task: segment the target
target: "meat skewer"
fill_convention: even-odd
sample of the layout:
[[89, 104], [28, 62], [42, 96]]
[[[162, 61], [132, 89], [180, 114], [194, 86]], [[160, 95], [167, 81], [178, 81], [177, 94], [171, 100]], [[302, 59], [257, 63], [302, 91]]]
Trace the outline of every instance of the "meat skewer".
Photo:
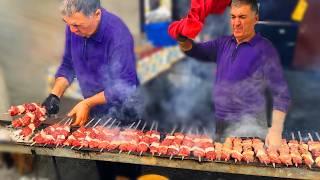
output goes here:
[[[209, 159], [215, 159], [215, 155], [213, 141], [208, 135], [200, 135], [199, 133], [199, 129], [196, 129], [196, 135], [192, 135], [188, 137], [190, 138], [191, 136], [192, 140], [192, 146], [191, 150], [194, 157], [197, 157], [199, 162], [201, 162], [202, 158], [206, 157]], [[204, 133], [207, 134], [205, 131], [204, 129]]]
[[318, 142], [317, 153], [318, 153], [316, 157], [315, 162], [317, 167], [320, 167], [320, 152], [319, 154], [320, 150], [320, 146], [319, 148], [320, 141], [320, 137], [318, 133], [319, 132], [315, 132], [316, 138], [317, 136]]
[[[124, 147], [125, 150], [127, 146], [126, 145], [122, 145], [122, 144], [126, 142], [128, 138], [127, 134], [131, 134], [130, 135], [133, 133], [132, 128], [135, 124], [137, 122], [133, 122], [128, 128], [125, 128], [125, 130], [120, 132], [118, 136], [112, 139], [111, 143], [110, 144], [109, 150], [114, 150], [120, 146], [121, 144], [122, 146], [123, 147]], [[119, 153], [119, 155], [122, 151], [122, 149], [121, 147]]]
[[104, 144], [106, 139], [107, 130], [105, 127], [111, 120], [111, 118], [110, 118], [102, 125], [98, 125], [99, 123], [102, 119], [99, 119], [93, 126], [93, 127], [86, 128], [85, 133], [85, 137], [83, 141], [81, 138], [80, 143], [81, 145], [79, 149], [77, 150], [79, 150], [83, 147], [95, 148], [99, 148], [100, 144]]
[[288, 145], [290, 149], [290, 154], [292, 159], [293, 165], [294, 163], [297, 168], [298, 166], [298, 165], [302, 164], [302, 159], [301, 155], [299, 151], [299, 143], [296, 139], [295, 141], [295, 137], [293, 131], [291, 134], [292, 138], [293, 139], [289, 141]]
[[121, 122], [117, 122], [119, 123], [113, 128], [113, 126], [116, 121], [116, 118], [107, 128], [106, 132], [103, 134], [105, 134], [105, 138], [102, 142], [101, 146], [98, 147], [102, 149], [100, 151], [101, 153], [104, 149], [111, 150], [115, 149], [118, 146], [114, 147], [115, 145], [111, 143], [116, 143], [112, 141], [116, 138], [117, 138], [118, 135], [120, 130], [118, 127], [120, 126]]
[[248, 163], [251, 162], [255, 161], [254, 160], [253, 142], [252, 139], [245, 139], [247, 140], [243, 140], [242, 143], [243, 153], [242, 151], [243, 160]]
[[281, 144], [279, 150], [280, 155], [279, 156], [280, 161], [287, 166], [292, 165], [292, 158], [290, 154], [290, 149], [288, 145], [286, 140], [284, 139], [283, 139]]
[[315, 159], [315, 165], [318, 167], [320, 167], [320, 139], [317, 135], [317, 132], [316, 135], [318, 139], [318, 141], [314, 141], [313, 137], [312, 137], [311, 133], [308, 133], [309, 137], [311, 141], [308, 141], [309, 150]]
[[[93, 122], [95, 118], [92, 118], [84, 127], [80, 127], [68, 138], [72, 138], [72, 139], [76, 137], [77, 138], [73, 140], [82, 140], [84, 139], [86, 135], [84, 134], [87, 127]], [[77, 146], [73, 145], [71, 148], [71, 150], [75, 148]], [[79, 138], [81, 139], [78, 139]]]
[[153, 124], [151, 127], [149, 132], [146, 132], [146, 133], [149, 138], [149, 144], [150, 144], [149, 148], [152, 155], [153, 157], [156, 152], [157, 154], [160, 144], [160, 134], [157, 130], [158, 128], [158, 124], [156, 121], [155, 126], [155, 130], [151, 129], [153, 128]]
[[303, 143], [302, 141], [302, 137], [300, 131], [298, 131], [298, 134], [300, 142], [299, 147], [299, 151], [301, 155], [302, 159], [303, 157], [303, 161], [310, 169], [314, 163], [314, 161], [312, 157], [312, 154], [307, 150], [309, 149], [307, 144]]
[[191, 127], [185, 136], [180, 147], [178, 155], [181, 156], [181, 159], [184, 160], [184, 158], [190, 156], [194, 141], [193, 143], [193, 135], [191, 134], [192, 130], [192, 127]]
[[167, 154], [170, 155], [170, 161], [173, 157], [173, 156], [178, 154], [180, 149], [180, 147], [182, 143], [185, 136], [183, 133], [184, 128], [182, 128], [180, 133], [178, 132], [174, 133], [174, 138], [171, 144], [168, 148]]
[[[130, 146], [135, 146], [130, 148], [132, 148], [132, 149], [128, 151], [128, 155], [130, 155], [130, 154], [134, 149], [135, 151], [137, 147], [141, 137], [144, 135], [143, 132], [143, 130], [139, 131], [137, 131], [137, 136], [139, 137], [133, 137], [134, 139], [134, 141], [131, 141], [129, 145]], [[139, 126], [141, 122], [141, 121], [140, 119], [134, 129], [134, 130], [138, 130], [137, 129]]]
[[[84, 139], [85, 144], [88, 144], [89, 146], [89, 143], [92, 138], [90, 136], [91, 134], [95, 134], [95, 128], [99, 123], [102, 119], [101, 117], [92, 127], [92, 128], [87, 129], [85, 133], [86, 135]], [[77, 150], [81, 150], [85, 145], [82, 144]]]
[[165, 138], [160, 144], [158, 150], [158, 155], [161, 156], [161, 154], [167, 154], [168, 149], [169, 147], [172, 143], [174, 139], [174, 135], [173, 135], [177, 128], [177, 127], [175, 124], [171, 132], [172, 133], [167, 134]]
[[261, 163], [266, 164], [266, 165], [270, 163], [270, 159], [268, 155], [263, 142], [259, 139], [253, 139], [253, 145], [254, 151], [256, 155], [256, 156], [259, 160]]
[[[139, 153], [140, 157], [144, 151], [145, 152], [149, 149], [150, 143], [150, 133], [147, 133], [151, 131], [149, 131], [147, 132], [141, 136], [138, 144], [136, 150], [136, 151], [141, 153]], [[143, 128], [142, 126], [141, 132], [143, 132], [147, 124], [145, 121]]]
[[70, 132], [70, 124], [71, 122], [69, 118], [63, 125], [59, 124], [62, 122], [57, 123], [53, 125], [49, 126], [35, 135], [33, 139], [34, 143], [42, 144], [46, 144], [43, 146], [45, 146], [48, 144], [55, 145], [53, 144], [58, 145], [63, 143]]
[[[70, 119], [71, 118], [67, 119], [69, 117], [66, 117], [57, 122], [57, 125], [60, 125], [63, 121], [68, 120], [64, 123], [67, 123]], [[33, 143], [29, 145], [32, 146], [38, 142], [33, 140], [37, 137], [37, 133], [31, 140]], [[41, 135], [43, 136], [46, 135], [42, 133]], [[39, 133], [38, 135], [40, 135]], [[40, 132], [41, 134], [41, 131]]]
[[240, 138], [234, 138], [233, 141], [233, 145], [232, 150], [231, 157], [234, 158], [236, 164], [237, 161], [241, 161], [243, 157], [242, 152], [243, 151], [242, 146], [242, 139]]
[[[104, 149], [106, 149], [110, 146], [111, 140], [114, 137], [118, 135], [119, 131], [119, 129], [118, 128], [121, 122], [118, 123], [115, 128], [111, 129], [114, 124], [117, 120], [115, 118], [110, 125], [108, 125], [105, 129], [105, 126], [107, 123], [104, 124], [101, 129], [99, 135], [97, 135], [96, 140], [97, 140], [99, 144], [96, 145], [100, 150], [101, 153]], [[111, 120], [112, 118], [108, 119]], [[89, 144], [90, 146], [90, 143]]]

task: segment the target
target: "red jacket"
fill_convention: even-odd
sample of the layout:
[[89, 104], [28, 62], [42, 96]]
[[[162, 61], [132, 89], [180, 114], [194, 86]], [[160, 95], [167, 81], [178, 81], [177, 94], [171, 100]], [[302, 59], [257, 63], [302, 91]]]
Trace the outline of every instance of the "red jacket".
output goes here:
[[200, 32], [201, 31], [206, 17], [210, 14], [221, 14], [225, 11], [226, 7], [230, 5], [231, 1], [232, 0], [191, 0], [191, 7], [187, 16], [179, 21], [176, 21], [170, 24], [168, 31], [169, 35], [173, 38], [176, 39], [179, 34], [187, 37], [191, 39], [195, 38]]

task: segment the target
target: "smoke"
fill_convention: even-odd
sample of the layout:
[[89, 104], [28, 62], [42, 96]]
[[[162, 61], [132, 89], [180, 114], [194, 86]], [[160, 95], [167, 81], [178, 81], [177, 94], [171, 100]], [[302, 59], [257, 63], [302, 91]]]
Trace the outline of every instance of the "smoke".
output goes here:
[[268, 128], [267, 127], [267, 122], [265, 118], [259, 118], [248, 115], [243, 115], [245, 116], [240, 117], [240, 121], [237, 121], [231, 124], [231, 126], [227, 127], [224, 133], [223, 137], [259, 137], [264, 139], [267, 133]]
[[164, 131], [168, 132], [172, 130], [175, 125], [178, 126], [178, 130], [184, 129], [185, 133], [193, 127], [194, 132], [202, 130], [204, 126], [209, 129], [214, 128], [213, 107], [211, 95], [212, 94], [213, 74], [212, 75], [213, 64], [207, 64], [200, 63], [190, 58], [186, 58], [185, 60], [177, 64], [167, 73], [148, 83], [144, 86], [145, 90], [144, 96], [146, 103], [145, 119], [155, 120], [159, 122], [159, 128]]

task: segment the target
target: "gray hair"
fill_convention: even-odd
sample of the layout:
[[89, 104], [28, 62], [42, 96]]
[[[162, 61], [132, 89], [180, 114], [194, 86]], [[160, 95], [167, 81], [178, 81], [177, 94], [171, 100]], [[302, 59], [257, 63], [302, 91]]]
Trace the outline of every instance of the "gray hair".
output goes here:
[[252, 8], [250, 9], [257, 14], [259, 14], [259, 10], [257, 0], [232, 0], [232, 2], [231, 6], [239, 7], [239, 6], [244, 5], [248, 5]]
[[62, 15], [67, 16], [71, 16], [73, 13], [78, 12], [82, 12], [84, 15], [89, 16], [96, 12], [96, 10], [100, 8], [101, 7], [100, 2], [100, 0], [63, 0], [62, 4], [60, 8]]

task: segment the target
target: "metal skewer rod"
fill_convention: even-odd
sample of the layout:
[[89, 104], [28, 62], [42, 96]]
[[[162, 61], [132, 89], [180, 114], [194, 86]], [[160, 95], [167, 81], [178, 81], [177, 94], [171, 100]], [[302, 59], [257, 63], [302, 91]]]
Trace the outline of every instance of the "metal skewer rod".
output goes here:
[[114, 127], [117, 128], [120, 126], [121, 122], [117, 122], [119, 123]]
[[170, 134], [173, 135], [173, 134], [176, 130], [177, 129], [177, 125], [175, 124]]
[[[72, 122], [72, 118], [68, 118], [66, 122], [65, 121], [64, 125], [68, 125]], [[70, 121], [71, 121], [71, 122], [70, 123]]]
[[84, 127], [86, 128], [87, 127], [93, 122], [95, 118], [92, 118]]
[[183, 133], [186, 127], [184, 126], [186, 125], [183, 125], [180, 131], [182, 133]]
[[141, 122], [141, 120], [139, 120], [137, 124], [134, 128], [136, 130], [140, 124]]
[[302, 142], [302, 138], [301, 133], [302, 132], [298, 131], [298, 134], [300, 142]]
[[315, 132], [316, 138], [317, 136], [318, 141], [320, 141], [320, 137], [318, 132]]
[[112, 119], [113, 118], [110, 118], [101, 126], [105, 127]]
[[193, 127], [189, 127], [191, 128], [187, 131], [187, 134], [191, 134], [193, 129]]
[[70, 120], [68, 124], [68, 126], [72, 126], [71, 125], [73, 121], [73, 118], [70, 118]]
[[155, 127], [155, 131], [158, 131], [158, 122], [156, 122]]
[[146, 127], [147, 123], [145, 122], [141, 130], [142, 131], [144, 131], [145, 127]]
[[93, 126], [93, 128], [97, 126], [102, 119], [101, 117], [99, 120], [98, 118], [98, 120]]
[[150, 128], [150, 130], [151, 132], [155, 124], [155, 121], [153, 121]]
[[308, 133], [308, 135], [311, 141], [313, 142], [314, 141], [312, 136], [311, 133]]
[[130, 129], [134, 126], [135, 122], [134, 122], [127, 128]]
[[116, 119], [112, 120], [114, 121], [106, 128], [110, 129], [116, 121]]
[[199, 128], [197, 128], [196, 131], [196, 135], [199, 135]]
[[209, 134], [205, 128], [203, 128], [203, 131], [205, 135], [209, 135]]
[[69, 117], [65, 117], [63, 118], [59, 121], [57, 123], [59, 126], [60, 124], [61, 123], [67, 119]]
[[295, 140], [295, 137], [294, 132], [291, 132], [292, 141], [293, 140]]

